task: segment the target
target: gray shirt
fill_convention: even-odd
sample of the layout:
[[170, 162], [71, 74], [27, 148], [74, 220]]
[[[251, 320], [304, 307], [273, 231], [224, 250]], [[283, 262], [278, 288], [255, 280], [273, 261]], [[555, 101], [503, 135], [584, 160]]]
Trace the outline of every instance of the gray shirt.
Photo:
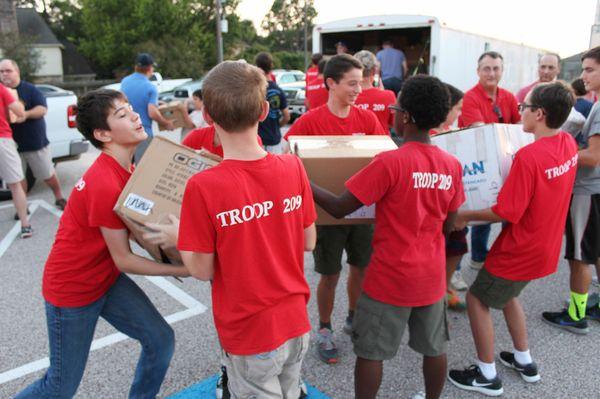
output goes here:
[[[575, 194], [588, 194], [586, 195], [600, 194], [600, 167], [590, 167], [578, 165], [576, 180], [573, 192]], [[600, 135], [600, 102], [596, 102], [593, 107], [580, 134], [578, 142], [583, 143], [583, 148], [587, 148], [589, 138], [595, 135]]]

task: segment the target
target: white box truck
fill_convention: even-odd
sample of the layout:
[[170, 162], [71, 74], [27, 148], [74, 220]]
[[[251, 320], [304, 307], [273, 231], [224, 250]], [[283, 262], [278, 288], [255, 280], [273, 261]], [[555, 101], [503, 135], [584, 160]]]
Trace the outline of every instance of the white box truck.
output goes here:
[[475, 85], [478, 80], [476, 73], [477, 59], [484, 51], [496, 51], [502, 54], [505, 67], [501, 87], [514, 92], [537, 79], [537, 65], [539, 57], [548, 51], [521, 44], [515, 43], [449, 28], [441, 24], [436, 17], [417, 15], [379, 15], [340, 20], [318, 25], [313, 28], [313, 53], [321, 52], [326, 55], [335, 55], [335, 42], [344, 41], [352, 54], [363, 49], [376, 53], [385, 39], [392, 40], [395, 47], [400, 49], [405, 53], [410, 74], [416, 73], [424, 73], [432, 75], [465, 91]]

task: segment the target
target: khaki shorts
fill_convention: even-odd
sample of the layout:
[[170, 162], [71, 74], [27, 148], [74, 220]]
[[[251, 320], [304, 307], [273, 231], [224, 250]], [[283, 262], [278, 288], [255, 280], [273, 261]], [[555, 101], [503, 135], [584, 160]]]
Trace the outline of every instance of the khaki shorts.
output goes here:
[[25, 171], [27, 164], [31, 169], [35, 178], [39, 180], [46, 180], [50, 178], [54, 175], [55, 171], [52, 161], [50, 147], [47, 146], [37, 151], [20, 152], [23, 168]]
[[449, 335], [447, 324], [445, 298], [431, 305], [420, 307], [400, 307], [376, 301], [363, 293], [358, 301], [353, 323], [353, 334], [354, 352], [359, 357], [370, 360], [389, 360], [395, 356], [399, 348], [404, 331], [408, 324], [409, 332], [409, 347], [423, 355], [433, 357], [445, 354]]
[[24, 176], [20, 158], [18, 153], [16, 144], [12, 138], [0, 138], [0, 177], [5, 183], [10, 184], [18, 183], [24, 179]]
[[490, 308], [499, 309], [503, 309], [510, 300], [519, 296], [521, 292], [530, 281], [516, 281], [508, 280], [492, 275], [483, 267], [479, 272], [469, 291], [483, 303]]
[[223, 353], [222, 364], [226, 366], [228, 377], [228, 386], [232, 399], [255, 399], [300, 398], [300, 379], [302, 362], [309, 345], [309, 332], [299, 337], [288, 340], [280, 347], [270, 352], [247, 356], [241, 356]]
[[315, 271], [324, 275], [333, 275], [341, 272], [342, 266], [341, 260], [342, 260], [343, 251], [346, 250], [348, 264], [361, 268], [365, 268], [369, 263], [372, 251], [373, 225], [364, 224], [366, 225], [351, 225], [317, 226], [317, 241], [315, 249], [313, 252], [315, 260]]

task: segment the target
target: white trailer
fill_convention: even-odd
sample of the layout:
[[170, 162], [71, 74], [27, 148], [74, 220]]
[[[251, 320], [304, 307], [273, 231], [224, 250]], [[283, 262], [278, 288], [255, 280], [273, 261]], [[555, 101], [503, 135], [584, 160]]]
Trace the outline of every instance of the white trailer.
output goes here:
[[476, 73], [477, 59], [484, 51], [496, 51], [503, 55], [504, 61], [504, 74], [500, 86], [515, 93], [522, 87], [537, 79], [537, 64], [540, 57], [548, 51], [522, 44], [514, 43], [454, 29], [443, 26], [436, 17], [417, 15], [379, 15], [340, 20], [318, 25], [313, 28], [313, 52], [320, 52], [326, 55], [335, 55], [335, 42], [344, 41], [352, 53], [365, 49], [376, 53], [385, 39], [392, 40], [395, 47], [401, 49], [406, 55], [410, 74], [417, 73], [425, 73], [438, 77], [443, 81], [451, 84], [464, 91], [475, 85], [478, 80]]

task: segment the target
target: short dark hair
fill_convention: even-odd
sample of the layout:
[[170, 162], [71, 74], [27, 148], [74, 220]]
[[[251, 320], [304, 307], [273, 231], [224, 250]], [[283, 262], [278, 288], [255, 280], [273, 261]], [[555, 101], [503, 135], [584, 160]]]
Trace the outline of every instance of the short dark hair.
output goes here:
[[498, 59], [498, 58], [503, 61], [503, 58], [501, 54], [495, 51], [487, 51], [480, 55], [480, 56], [478, 59], [478, 63], [479, 63], [486, 57], [490, 57], [493, 59]]
[[328, 59], [324, 57], [319, 61], [318, 66], [318, 72], [319, 74], [323, 74], [325, 69], [326, 63], [327, 65]]
[[194, 97], [196, 97], [201, 100], [203, 99], [202, 94], [202, 89], [198, 89], [196, 90], [192, 93], [193, 98]]
[[540, 107], [544, 110], [546, 117], [546, 124], [549, 128], [556, 129], [560, 128], [567, 119], [570, 112], [574, 104], [574, 100], [573, 93], [567, 85], [563, 82], [558, 81], [551, 83], [539, 84], [532, 90], [530, 98], [531, 105], [535, 105]]
[[417, 75], [409, 78], [404, 82], [398, 101], [401, 107], [409, 113], [417, 127], [422, 130], [427, 130], [437, 127], [445, 121], [450, 109], [450, 94], [445, 84], [435, 77], [424, 75]]
[[582, 61], [583, 61], [588, 58], [592, 58], [593, 59], [598, 63], [600, 63], [600, 46], [597, 46], [587, 51], [582, 55], [581, 60]]
[[450, 103], [449, 103], [451, 108], [458, 104], [460, 100], [464, 97], [464, 93], [460, 90], [454, 86], [447, 83], [445, 83], [446, 86], [449, 92], [450, 98]]
[[362, 71], [363, 67], [361, 62], [352, 56], [347, 54], [341, 54], [331, 57], [325, 66], [323, 74], [326, 88], [329, 89], [327, 82], [327, 78], [332, 78], [338, 84], [345, 73], [353, 69], [358, 69]]
[[323, 54], [321, 53], [313, 53], [311, 57], [311, 61], [313, 65], [318, 65], [321, 60], [322, 58], [323, 60]]
[[108, 119], [109, 112], [113, 109], [115, 100], [122, 100], [127, 101], [126, 96], [119, 91], [107, 89], [97, 89], [87, 93], [78, 99], [76, 110], [76, 120], [77, 128], [86, 139], [95, 147], [99, 149], [103, 149], [103, 143], [94, 137], [94, 132], [96, 129], [109, 130]]
[[261, 52], [255, 56], [255, 64], [258, 68], [262, 69], [265, 73], [270, 73], [273, 68], [273, 59], [270, 53], [265, 52]]
[[587, 93], [583, 80], [580, 78], [576, 78], [571, 84], [571, 86], [577, 96], [585, 96]]

